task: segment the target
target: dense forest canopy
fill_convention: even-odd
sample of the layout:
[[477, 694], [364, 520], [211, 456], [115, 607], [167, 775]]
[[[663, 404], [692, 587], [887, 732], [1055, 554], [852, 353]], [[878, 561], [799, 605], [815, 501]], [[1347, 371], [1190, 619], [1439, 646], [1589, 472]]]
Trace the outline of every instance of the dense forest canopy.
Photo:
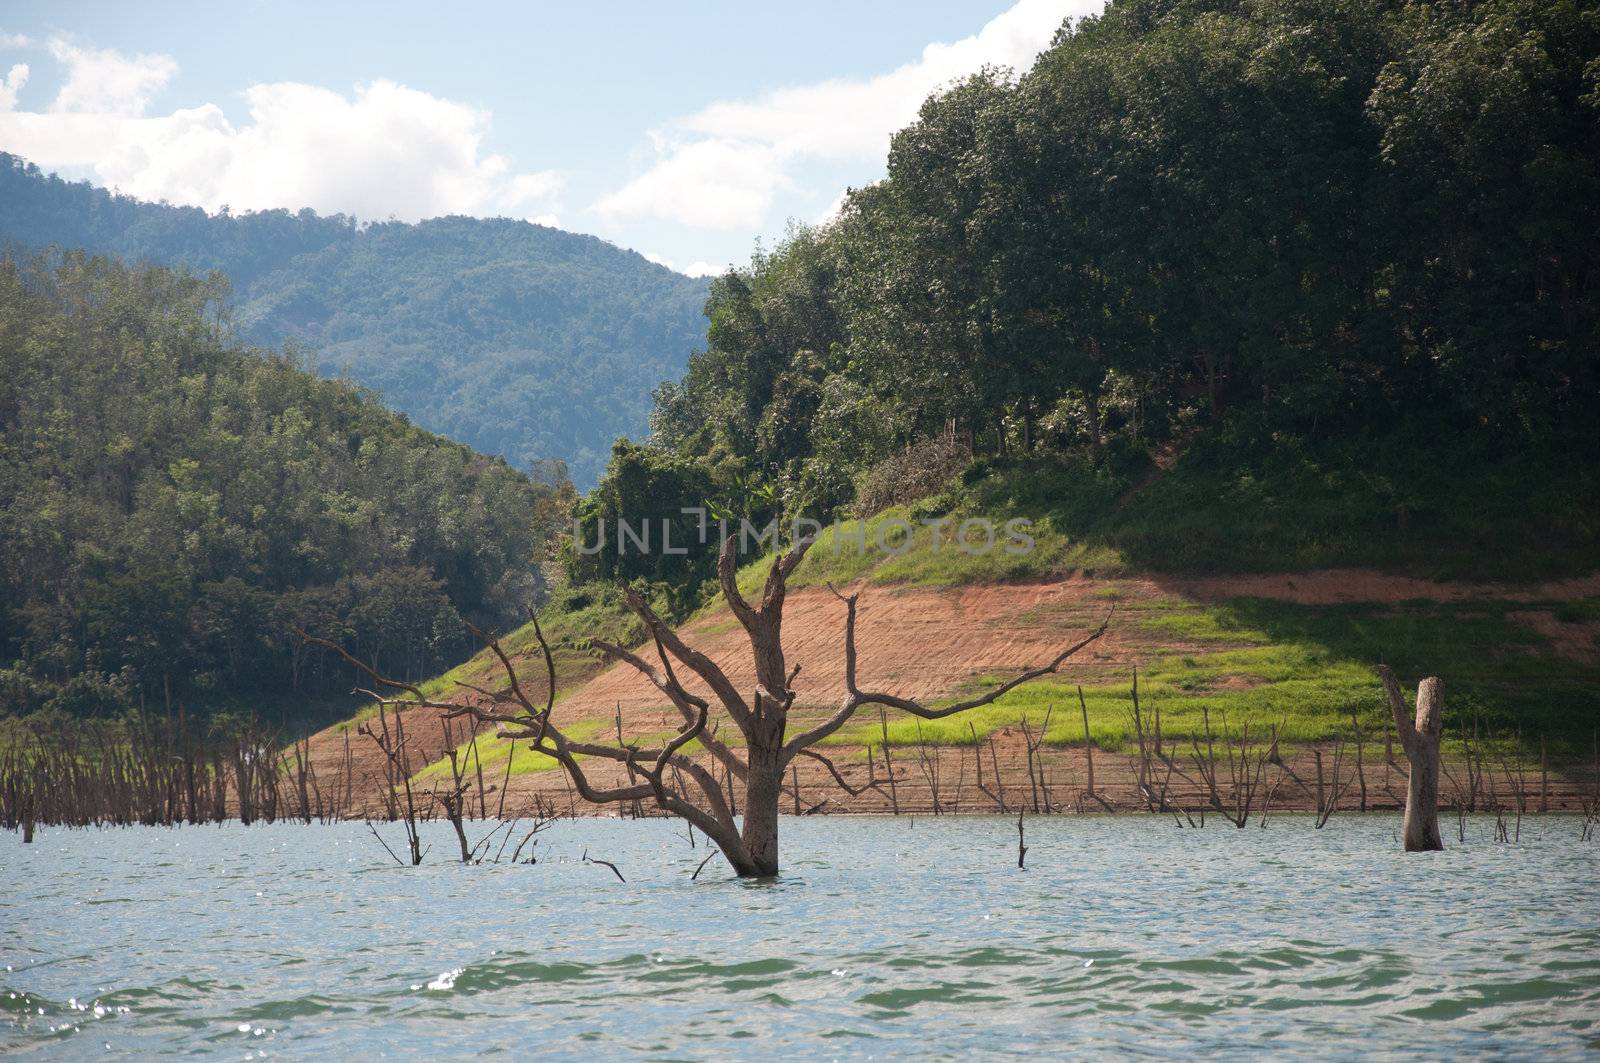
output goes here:
[[463, 617], [493, 625], [520, 616], [539, 589], [538, 562], [572, 495], [531, 481], [504, 463], [417, 428], [351, 383], [318, 379], [288, 354], [248, 349], [231, 339], [223, 279], [69, 253], [23, 264], [0, 261], [0, 716], [52, 709], [99, 713], [174, 698], [199, 711], [347, 694], [351, 677], [296, 642], [295, 626], [343, 639], [394, 673], [425, 677], [463, 650]]
[[[1028, 72], [984, 70], [926, 101], [916, 121], [892, 138], [885, 180], [850, 193], [836, 221], [792, 232], [782, 245], [712, 284], [708, 344], [681, 379], [659, 387], [653, 417], [657, 458], [622, 447], [587, 519], [608, 515], [647, 462], [659, 479], [691, 463], [729, 507], [767, 491], [769, 511], [827, 517], [860, 508], [869, 475], [916, 440], [959, 439], [992, 470], [1034, 463], [1046, 495], [1095, 478], [1126, 494], [1093, 528], [1149, 566], [1425, 562], [1432, 551], [1473, 550], [1483, 564], [1507, 555], [1494, 541], [1595, 559], [1595, 460], [1600, 450], [1600, 9], [1576, 0], [1115, 0], [1102, 15], [1067, 26]], [[1180, 473], [1139, 494], [1155, 456], [1178, 457]], [[1182, 524], [1196, 510], [1216, 528]]]
[[295, 339], [311, 350], [323, 375], [347, 374], [422, 425], [522, 467], [546, 459], [565, 460], [579, 484], [593, 482], [616, 435], [644, 430], [654, 383], [680, 375], [690, 352], [703, 343], [706, 282], [682, 276], [598, 239], [508, 219], [439, 218], [416, 224], [390, 222], [362, 225], [348, 217], [276, 210], [235, 215], [148, 203], [44, 174], [23, 160], [0, 152], [0, 244], [29, 249], [59, 246], [118, 256], [128, 261], [183, 266], [198, 274], [220, 269], [233, 283], [237, 325], [244, 340], [267, 347]]

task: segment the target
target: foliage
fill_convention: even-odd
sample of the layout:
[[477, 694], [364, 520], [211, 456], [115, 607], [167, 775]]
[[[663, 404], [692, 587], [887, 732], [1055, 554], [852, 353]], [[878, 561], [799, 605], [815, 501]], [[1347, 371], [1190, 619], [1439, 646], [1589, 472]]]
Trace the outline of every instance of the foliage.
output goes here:
[[[721, 486], [754, 481], [776, 491], [785, 513], [822, 518], [909, 502], [916, 491], [886, 490], [884, 482], [918, 470], [892, 456], [919, 440], [959, 438], [978, 456], [959, 500], [928, 480], [937, 507], [1026, 509], [1087, 556], [1179, 571], [1383, 563], [1441, 573], [1539, 576], [1596, 564], [1600, 491], [1600, 285], [1600, 16], [1575, 0], [1473, 0], [1459, 3], [1117, 0], [1101, 16], [1072, 23], [1022, 75], [987, 69], [933, 96], [891, 144], [885, 180], [850, 193], [834, 222], [803, 230], [713, 284], [708, 348], [691, 359], [684, 381], [659, 389], [654, 422], [658, 447], [702, 464]], [[959, 581], [976, 570], [958, 559], [921, 575]]]
[[[1177, 599], [1123, 602], [1123, 620], [1190, 644], [1185, 650], [1141, 662], [1138, 691], [1147, 729], [1159, 707], [1163, 734], [1183, 760], [1191, 738], [1202, 735], [1202, 708], [1264, 738], [1274, 725], [1286, 746], [1350, 737], [1353, 716], [1364, 730], [1369, 768], [1381, 762], [1384, 737], [1392, 728], [1372, 662], [1381, 658], [1406, 675], [1439, 673], [1449, 677], [1445, 724], [1452, 743], [1477, 726], [1487, 735], [1521, 738], [1528, 750], [1545, 738], [1561, 756], [1587, 755], [1600, 715], [1600, 669], [1557, 656], [1537, 634], [1508, 615], [1530, 608], [1530, 603], [1496, 602], [1310, 606], [1248, 598], [1209, 606]], [[1052, 679], [1018, 689], [990, 706], [941, 721], [891, 720], [890, 744], [933, 743], [960, 746], [1026, 719], [1036, 728], [1051, 714], [1046, 740], [1054, 744], [1082, 743], [1083, 727], [1074, 682]], [[1127, 751], [1134, 741], [1129, 676], [1084, 685], [1090, 732], [1100, 749]], [[861, 719], [830, 741], [841, 746], [880, 744], [878, 721]], [[1591, 599], [1569, 605], [1593, 606]]]
[[0, 662], [0, 714], [55, 709], [76, 713], [111, 712], [170, 697], [197, 709], [294, 696], [303, 701], [349, 690], [349, 675], [290, 636], [296, 625], [347, 642], [391, 672], [420, 678], [464, 646], [462, 616], [487, 624], [515, 614], [540, 590], [538, 559], [559, 490], [531, 482], [504, 464], [417, 429], [349, 383], [317, 380], [288, 355], [234, 347], [218, 320], [224, 282], [73, 253], [29, 264], [0, 261]]
[[55, 245], [228, 275], [237, 297], [236, 324], [245, 340], [270, 347], [293, 340], [312, 352], [316, 369], [327, 376], [343, 374], [380, 392], [386, 402], [430, 429], [523, 467], [539, 459], [562, 458], [582, 486], [594, 482], [615, 436], [644, 429], [653, 383], [682, 372], [686, 356], [705, 334], [700, 315], [707, 284], [675, 273], [603, 241], [511, 219], [438, 218], [422, 222], [358, 224], [351, 218], [274, 210], [236, 215], [147, 203], [43, 174], [22, 160], [0, 152], [0, 242], [33, 250]]
[[712, 478], [704, 467], [686, 459], [622, 439], [614, 445], [612, 460], [599, 484], [583, 498], [575, 513], [575, 541], [567, 546], [568, 571], [576, 582], [597, 581], [609, 583], [641, 581], [660, 587], [671, 599], [670, 614], [681, 615], [693, 608], [700, 585], [714, 576], [718, 540]]
[[935, 494], [970, 464], [971, 454], [962, 443], [945, 435], [923, 440], [892, 455], [875, 465], [864, 478], [857, 492], [855, 509], [862, 516], [871, 516], [890, 506], [908, 504]]

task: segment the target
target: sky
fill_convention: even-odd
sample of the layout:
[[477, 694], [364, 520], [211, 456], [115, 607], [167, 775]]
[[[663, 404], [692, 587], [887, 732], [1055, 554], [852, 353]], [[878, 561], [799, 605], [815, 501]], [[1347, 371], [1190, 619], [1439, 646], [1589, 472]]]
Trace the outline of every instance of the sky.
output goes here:
[[991, 64], [1025, 70], [1066, 18], [1098, 13], [1103, 0], [914, 0], [902, 3], [820, 0], [780, 7], [706, 0], [683, 3], [312, 3], [248, 0], [238, 3], [0, 2], [0, 147], [55, 172], [145, 199], [241, 211], [280, 207], [411, 221], [448, 214], [515, 217], [599, 236], [684, 272], [702, 275], [747, 262], [758, 240], [770, 247], [791, 219], [809, 225], [827, 219], [845, 191], [880, 179], [890, 137], [936, 88]]

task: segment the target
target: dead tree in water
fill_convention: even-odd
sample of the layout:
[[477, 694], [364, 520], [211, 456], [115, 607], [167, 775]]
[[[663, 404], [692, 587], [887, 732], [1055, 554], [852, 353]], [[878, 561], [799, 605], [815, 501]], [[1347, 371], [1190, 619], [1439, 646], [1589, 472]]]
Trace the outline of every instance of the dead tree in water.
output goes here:
[[[1023, 733], [1027, 772], [1032, 796], [1032, 807], [1035, 814], [1051, 812], [1048, 787], [1044, 782], [1043, 756], [1040, 752], [1046, 735], [1052, 709], [1047, 707], [1044, 723], [1036, 735], [1031, 729], [1026, 714], [1019, 723]], [[1041, 790], [1044, 795], [1044, 804], [1041, 810], [1040, 799]]]
[[[1078, 685], [1077, 692], [1082, 718], [1087, 766], [1087, 788], [1085, 796], [1096, 801], [1108, 812], [1115, 812], [1114, 807], [1096, 790], [1094, 775], [1094, 744], [1090, 730], [1085, 697], [1081, 685]], [[1143, 764], [1141, 760], [1140, 774], [1140, 783], [1143, 784]]]
[[1331, 780], [1325, 780], [1323, 754], [1321, 749], [1314, 750], [1316, 789], [1315, 793], [1316, 803], [1315, 828], [1322, 829], [1336, 811], [1339, 803], [1354, 780], [1354, 776], [1346, 777], [1341, 773], [1345, 747], [1344, 741], [1340, 739], [1335, 743], [1331, 767]]
[[887, 710], [880, 706], [879, 711], [881, 734], [886, 774], [889, 780], [891, 804], [894, 815], [898, 816], [900, 811], [898, 801], [898, 796], [894, 770], [891, 757], [887, 723]]
[[940, 780], [939, 763], [936, 749], [930, 753], [925, 740], [919, 719], [916, 726], [918, 763], [929, 789], [932, 814], [936, 816], [941, 814]]
[[1237, 746], [1227, 723], [1226, 713], [1222, 713], [1222, 736], [1224, 741], [1229, 785], [1229, 796], [1225, 804], [1219, 785], [1214, 733], [1207, 708], [1202, 707], [1203, 722], [1206, 745], [1203, 754], [1197, 737], [1191, 736], [1194, 763], [1204, 783], [1211, 807], [1241, 830], [1247, 825], [1255, 799], [1261, 787], [1267, 759], [1267, 752], [1256, 752], [1253, 766], [1251, 762], [1252, 746], [1247, 722], [1242, 727]]
[[[176, 716], [146, 713], [116, 721], [80, 720], [40, 729], [31, 735], [0, 744], [0, 828], [20, 829], [26, 839], [37, 825], [175, 825], [179, 823], [224, 822], [235, 813], [241, 822], [272, 821], [289, 809], [283, 787], [293, 781], [293, 764], [279, 752], [275, 735], [253, 718], [213, 725], [209, 740], [192, 730], [180, 705]], [[307, 764], [301, 782], [300, 819], [323, 810], [314, 775]]]
[[1363, 735], [1357, 713], [1352, 709], [1352, 725], [1356, 751], [1356, 760], [1355, 764], [1356, 778], [1359, 785], [1360, 804], [1359, 808], [1362, 813], [1368, 812], [1367, 788], [1364, 770], [1364, 746]]
[[[832, 712], [816, 725], [792, 737], [787, 733], [799, 667], [787, 664], [780, 635], [788, 580], [814, 540], [808, 536], [772, 560], [759, 604], [747, 601], [737, 586], [735, 538], [723, 541], [717, 569], [724, 600], [748, 636], [757, 678], [752, 691], [740, 691], [716, 662], [688, 646], [634, 589], [624, 587], [628, 607], [645, 623], [659, 665], [615, 644], [592, 639], [591, 646], [638, 671], [680, 712], [684, 724], [672, 739], [655, 749], [577, 741], [563, 733], [551, 718], [555, 694], [555, 661], [536, 619], [533, 626], [547, 672], [547, 697], [541, 706], [525, 694], [513, 663], [496, 640], [474, 629], [498, 660], [510, 689], [507, 696], [460, 684], [488, 700], [492, 707], [430, 700], [414, 684], [387, 678], [332, 643], [299, 633], [313, 643], [331, 649], [375, 681], [389, 705], [425, 705], [508, 729], [504, 733], [557, 760], [586, 802], [621, 803], [644, 800], [692, 824], [715, 843], [740, 877], [772, 876], [779, 871], [779, 805], [790, 763], [802, 755], [825, 759], [812, 748], [847, 725], [861, 708], [876, 705], [928, 720], [941, 719], [988, 704], [1022, 684], [1058, 671], [1069, 658], [1102, 636], [1110, 619], [1050, 660], [976, 696], [939, 709], [893, 694], [863, 690], [858, 684], [856, 638], [857, 596], [834, 593], [844, 607], [845, 695]], [[681, 665], [698, 677], [745, 739], [742, 753], [723, 743], [707, 725], [712, 703], [683, 686], [676, 671]], [[744, 787], [743, 821], [736, 821], [727, 794], [711, 770], [682, 753], [694, 739]], [[636, 781], [606, 788], [591, 781], [582, 759], [616, 764], [635, 773]], [[511, 712], [497, 707], [514, 701]]]
[[[462, 863], [471, 863], [477, 847], [469, 845], [464, 820], [469, 813], [466, 805], [468, 792], [473, 784], [467, 773], [467, 757], [454, 743], [448, 721], [441, 721], [450, 776], [444, 787], [435, 786], [429, 795], [441, 805], [457, 839]], [[485, 798], [480, 769], [478, 776], [480, 795], [480, 809], [484, 807]], [[474, 734], [470, 748], [476, 751], [476, 738]]]
[[1379, 666], [1378, 670], [1390, 707], [1403, 751], [1409, 762], [1410, 768], [1403, 832], [1405, 852], [1443, 850], [1438, 817], [1438, 801], [1442, 700], [1442, 683], [1437, 677], [1424, 678], [1419, 684], [1414, 717], [1409, 712], [1403, 692], [1393, 671], [1386, 666]]
[[[405, 737], [403, 715], [398, 710], [395, 714], [395, 729], [391, 731], [385, 706], [391, 704], [379, 698], [378, 703], [379, 728], [374, 730], [369, 721], [359, 724], [360, 733], [372, 739], [384, 755], [385, 797], [389, 819], [402, 818], [397, 802], [400, 795], [404, 796], [403, 820], [407, 838], [409, 862], [413, 866], [420, 865], [423, 856], [417, 824], [416, 802], [411, 784], [411, 766]], [[368, 826], [376, 836], [376, 830], [368, 821]]]

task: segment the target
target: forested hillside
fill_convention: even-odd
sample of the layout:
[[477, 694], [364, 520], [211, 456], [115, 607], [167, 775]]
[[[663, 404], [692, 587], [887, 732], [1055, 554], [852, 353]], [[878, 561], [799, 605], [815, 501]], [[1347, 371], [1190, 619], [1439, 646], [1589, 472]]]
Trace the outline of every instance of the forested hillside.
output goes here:
[[[781, 598], [793, 706], [826, 720], [860, 680], [954, 700], [1040, 662], [1114, 613], [1114, 634], [1070, 670], [949, 721], [857, 719], [836, 733], [837, 754], [881, 743], [938, 787], [926, 744], [946, 745], [952, 771], [971, 746], [1002, 740], [1031, 767], [1039, 747], [1142, 748], [1139, 704], [1170, 742], [1199, 744], [1230, 725], [1297, 745], [1378, 734], [1391, 725], [1373, 665], [1446, 678], [1446, 733], [1547, 735], [1552, 756], [1589, 758], [1600, 709], [1600, 599], [1600, 29], [1594, 5], [1536, 0], [1433, 3], [1363, 0], [1113, 0], [1104, 16], [1065, 29], [1030, 71], [984, 71], [933, 97], [891, 143], [885, 180], [849, 194], [836, 221], [805, 229], [712, 284], [707, 348], [657, 393], [650, 441], [618, 441], [605, 476], [579, 503], [581, 542], [566, 545], [567, 581], [542, 611], [567, 725], [649, 744], [676, 722], [651, 684], [581, 654], [587, 636], [654, 649], [615, 584], [639, 588], [695, 648], [754, 684], [746, 626], [720, 600], [714, 521], [835, 520], [781, 586], [752, 538], [735, 579], [751, 606]], [[487, 651], [430, 684], [433, 694], [503, 682], [503, 662]], [[545, 674], [532, 625], [502, 642], [527, 677]], [[1024, 549], [985, 548], [986, 529], [1030, 520]], [[531, 779], [554, 762], [518, 766], [504, 741], [489, 756]], [[818, 768], [826, 804], [841, 798]]]
[[[625, 448], [583, 511], [591, 529], [618, 516], [674, 516], [680, 494], [709, 493], [731, 511], [827, 517], [922, 500], [912, 518], [964, 511], [1024, 515], [1082, 548], [1060, 553], [1063, 566], [1091, 556], [1169, 572], [1382, 564], [1430, 574], [1514, 578], [1587, 568], [1600, 562], [1600, 86], [1600, 12], [1574, 0], [1487, 0], [1483, 2], [1123, 0], [1064, 31], [1028, 72], [982, 72], [927, 100], [916, 122], [893, 137], [884, 181], [850, 194], [836, 222], [805, 231], [712, 285], [709, 347], [657, 395], [655, 449]], [[659, 558], [581, 558], [584, 571], [661, 579]], [[671, 562], [704, 578], [705, 556]]]
[[349, 693], [350, 676], [293, 638], [296, 625], [340, 639], [399, 675], [426, 676], [463, 650], [463, 617], [492, 625], [520, 615], [537, 590], [538, 559], [571, 499], [490, 458], [413, 426], [349, 382], [320, 380], [284, 354], [237, 347], [221, 322], [224, 282], [70, 253], [25, 265], [0, 260], [0, 717], [46, 710], [103, 714], [172, 698], [196, 715], [220, 709], [262, 710], [282, 701], [301, 713], [309, 701]]
[[359, 225], [351, 218], [279, 211], [212, 216], [199, 209], [146, 203], [44, 174], [17, 157], [0, 154], [0, 245], [36, 249], [52, 245], [117, 255], [128, 261], [185, 266], [198, 274], [220, 269], [233, 282], [237, 324], [247, 341], [271, 347], [292, 339], [306, 344], [324, 376], [346, 373], [423, 426], [524, 467], [537, 459], [564, 459], [581, 485], [593, 481], [615, 436], [644, 431], [653, 385], [681, 374], [690, 352], [703, 345], [705, 281], [684, 277], [595, 238], [507, 219], [440, 218], [413, 225], [395, 222]]

